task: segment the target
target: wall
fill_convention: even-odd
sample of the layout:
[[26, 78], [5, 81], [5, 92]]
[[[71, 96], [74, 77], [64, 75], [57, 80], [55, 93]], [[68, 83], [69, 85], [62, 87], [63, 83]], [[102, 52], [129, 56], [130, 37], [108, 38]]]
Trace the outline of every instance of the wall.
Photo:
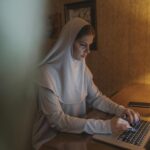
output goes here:
[[41, 48], [43, 53], [43, 57], [48, 53], [50, 48], [54, 45], [55, 41], [56, 41], [60, 31], [61, 31], [62, 25], [63, 24], [62, 17], [63, 19], [62, 14], [63, 16], [62, 12], [63, 12], [62, 8], [63, 4], [62, 6], [62, 0], [46, 0], [46, 9], [44, 18], [45, 24], [45, 28], [46, 26], [45, 30], [46, 34], [45, 39], [44, 39], [42, 48]]
[[[148, 0], [97, 0], [97, 27], [98, 43], [98, 47], [97, 51], [91, 53], [88, 57], [87, 62], [93, 73], [95, 82], [102, 91], [108, 95], [111, 95], [117, 91], [125, 85], [131, 82], [150, 83], [150, 62], [149, 64], [150, 56], [150, 50], [149, 52], [150, 44], [150, 1]], [[66, 3], [78, 1], [79, 0], [73, 0], [71, 1], [67, 0], [63, 0], [63, 3]]]
[[100, 0], [102, 1], [97, 0], [97, 19], [98, 41], [98, 51], [92, 54], [89, 58], [89, 63], [92, 70], [95, 76], [95, 79], [98, 84], [98, 86], [102, 88], [106, 93], [111, 94], [115, 92], [128, 83], [131, 82], [150, 83], [150, 62], [149, 64], [150, 56], [150, 50], [149, 52], [150, 44], [150, 0], [125, 0], [127, 1], [121, 0]]
[[[148, 0], [98, 0], [96, 1], [97, 13], [96, 11], [97, 19], [97, 29], [98, 43], [98, 47], [97, 51], [91, 53], [87, 58], [87, 62], [90, 68], [93, 73], [95, 82], [102, 91], [108, 95], [111, 95], [120, 89], [127, 84], [131, 82], [150, 83], [150, 65], [149, 61], [150, 57], [150, 53], [149, 49], [150, 45], [150, 1]], [[70, 3], [79, 1], [81, 0], [58, 0], [60, 5], [59, 5], [62, 15], [62, 26], [64, 23], [64, 3]]]

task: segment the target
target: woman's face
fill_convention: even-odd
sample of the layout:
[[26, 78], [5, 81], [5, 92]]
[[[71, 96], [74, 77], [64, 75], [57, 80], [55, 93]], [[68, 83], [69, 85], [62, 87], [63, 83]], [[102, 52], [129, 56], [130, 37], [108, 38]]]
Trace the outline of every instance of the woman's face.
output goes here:
[[86, 35], [76, 40], [73, 45], [73, 58], [77, 60], [83, 60], [81, 59], [86, 58], [87, 54], [90, 53], [90, 45], [92, 44], [94, 36], [91, 34], [90, 35]]

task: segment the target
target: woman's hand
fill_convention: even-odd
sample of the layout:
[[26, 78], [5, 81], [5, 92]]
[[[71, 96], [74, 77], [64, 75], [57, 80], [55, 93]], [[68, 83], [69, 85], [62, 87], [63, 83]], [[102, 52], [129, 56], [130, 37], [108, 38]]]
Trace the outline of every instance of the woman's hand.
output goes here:
[[137, 111], [136, 113], [133, 109], [126, 108], [123, 112], [121, 116], [123, 118], [127, 120], [131, 125], [139, 122], [140, 120], [140, 115]]
[[129, 123], [129, 122], [121, 118], [115, 117], [114, 116], [111, 120], [111, 128], [112, 132], [124, 131], [130, 129], [128, 128], [132, 128]]
[[125, 109], [122, 114], [121, 117], [122, 118], [115, 117], [111, 119], [111, 126], [112, 132], [122, 131], [124, 130], [128, 130], [128, 129], [133, 127], [131, 126], [137, 123], [139, 123], [140, 119], [140, 115], [139, 113], [134, 111], [133, 109], [125, 108]]

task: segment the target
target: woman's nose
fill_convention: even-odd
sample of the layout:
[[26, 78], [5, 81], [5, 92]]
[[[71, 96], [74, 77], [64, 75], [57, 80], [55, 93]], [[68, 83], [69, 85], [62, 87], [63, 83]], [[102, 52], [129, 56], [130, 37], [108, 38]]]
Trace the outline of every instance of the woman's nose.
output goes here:
[[89, 53], [90, 53], [90, 47], [87, 47], [86, 52]]

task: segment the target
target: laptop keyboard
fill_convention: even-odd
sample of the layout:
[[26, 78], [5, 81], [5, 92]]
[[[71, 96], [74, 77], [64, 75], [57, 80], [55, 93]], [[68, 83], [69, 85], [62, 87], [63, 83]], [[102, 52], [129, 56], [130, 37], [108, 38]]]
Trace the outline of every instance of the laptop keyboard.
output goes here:
[[140, 123], [136, 124], [131, 127], [133, 127], [132, 130], [124, 131], [120, 136], [119, 134], [118, 140], [119, 140], [129, 143], [136, 145], [141, 145], [142, 142], [145, 136], [150, 128], [150, 122], [142, 120], [141, 119]]

